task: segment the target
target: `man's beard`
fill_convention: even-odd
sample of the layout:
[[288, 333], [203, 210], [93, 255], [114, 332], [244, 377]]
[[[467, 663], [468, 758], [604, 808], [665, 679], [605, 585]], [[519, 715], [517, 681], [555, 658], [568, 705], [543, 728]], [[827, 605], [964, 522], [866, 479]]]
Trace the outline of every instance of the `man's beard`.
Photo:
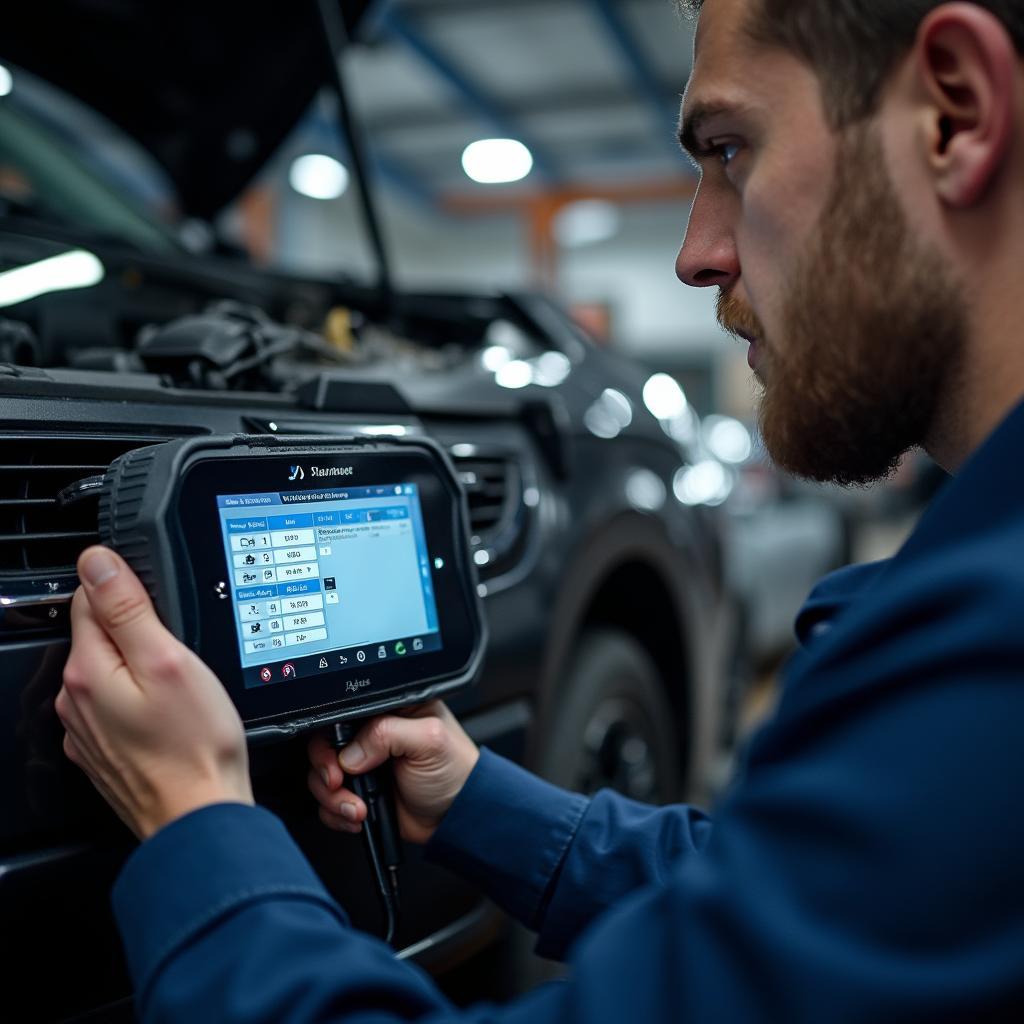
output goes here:
[[765, 337], [753, 313], [726, 295], [719, 300], [719, 317], [726, 329], [757, 336], [763, 365], [763, 394], [758, 416], [762, 438], [771, 457], [782, 468], [801, 477], [844, 484], [865, 484], [892, 474], [904, 452], [926, 440], [950, 382], [956, 376], [966, 341], [966, 314], [958, 285], [940, 257], [913, 238], [885, 167], [878, 139], [866, 129], [850, 129], [837, 154], [836, 183], [809, 247], [797, 263], [782, 305], [782, 337]]

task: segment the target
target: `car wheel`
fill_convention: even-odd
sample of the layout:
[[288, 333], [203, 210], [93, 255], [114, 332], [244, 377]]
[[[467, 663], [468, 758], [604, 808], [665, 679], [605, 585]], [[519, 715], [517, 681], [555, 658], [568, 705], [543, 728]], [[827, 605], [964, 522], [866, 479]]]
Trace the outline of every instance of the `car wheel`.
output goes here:
[[[583, 633], [559, 687], [560, 694], [544, 730], [536, 766], [539, 773], [557, 785], [590, 795], [606, 787], [643, 802], [664, 803], [676, 799], [682, 787], [682, 759], [674, 723], [675, 715], [657, 667], [647, 650], [625, 631], [603, 628]], [[504, 945], [504, 996], [516, 995], [565, 974], [563, 966], [534, 955], [535, 935], [515, 924]]]
[[546, 728], [537, 765], [540, 774], [559, 785], [588, 795], [608, 787], [636, 800], [661, 804], [676, 799], [682, 783], [681, 760], [672, 705], [667, 697], [658, 668], [647, 650], [627, 633], [613, 629], [592, 629], [583, 634], [560, 687], [560, 695]]

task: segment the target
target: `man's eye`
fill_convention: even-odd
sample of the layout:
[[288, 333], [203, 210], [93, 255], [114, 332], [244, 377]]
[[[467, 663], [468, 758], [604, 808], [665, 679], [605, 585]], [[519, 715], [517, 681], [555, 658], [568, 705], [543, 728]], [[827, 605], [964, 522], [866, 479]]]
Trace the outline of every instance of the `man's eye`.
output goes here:
[[714, 147], [714, 152], [724, 167], [728, 167], [738, 153], [740, 148], [738, 144], [734, 143], [722, 143]]

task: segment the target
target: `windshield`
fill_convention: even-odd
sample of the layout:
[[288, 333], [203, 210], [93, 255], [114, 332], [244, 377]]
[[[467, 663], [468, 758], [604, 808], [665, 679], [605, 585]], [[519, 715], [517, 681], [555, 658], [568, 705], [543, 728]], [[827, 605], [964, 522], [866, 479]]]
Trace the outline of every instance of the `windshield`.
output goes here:
[[[73, 138], [60, 131], [60, 118], [51, 125], [34, 114], [32, 96], [23, 90], [17, 102], [12, 95], [0, 102], [0, 220], [9, 227], [39, 230], [51, 226], [74, 229], [89, 236], [129, 244], [146, 252], [169, 253], [181, 248], [172, 228], [142, 210], [129, 196], [130, 189], [117, 189], [108, 177], [93, 172], [73, 143]], [[50, 95], [45, 96], [48, 110], [60, 110]], [[31, 76], [19, 73], [19, 87]], [[65, 110], [72, 101], [61, 97]], [[114, 136], [121, 147], [123, 139]]]

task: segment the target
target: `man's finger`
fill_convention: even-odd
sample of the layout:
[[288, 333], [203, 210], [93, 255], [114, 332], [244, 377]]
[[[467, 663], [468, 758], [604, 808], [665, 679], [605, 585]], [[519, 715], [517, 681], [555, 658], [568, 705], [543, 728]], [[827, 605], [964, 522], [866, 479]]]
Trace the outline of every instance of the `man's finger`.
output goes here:
[[338, 763], [338, 753], [322, 733], [315, 733], [309, 741], [307, 747], [308, 756], [312, 766], [319, 775], [326, 787], [331, 790], [335, 790], [342, 785], [343, 773]]
[[55, 700], [55, 710], [66, 731], [65, 753], [67, 750], [67, 741], [73, 742], [78, 752], [83, 755], [83, 759], [71, 758], [81, 766], [90, 762], [97, 762], [101, 755], [91, 728], [83, 712], [65, 684]]
[[121, 557], [109, 549], [101, 546], [92, 546], [79, 557], [78, 570], [95, 620], [111, 638], [133, 673], [144, 673], [147, 667], [157, 663], [172, 639], [158, 618], [145, 588]]
[[319, 773], [314, 770], [309, 773], [308, 780], [308, 787], [312, 795], [322, 807], [334, 814], [338, 814], [355, 822], [362, 821], [366, 816], [366, 805], [356, 794], [347, 789], [329, 790], [324, 786]]
[[443, 752], [445, 740], [444, 729], [437, 717], [407, 718], [391, 715], [374, 719], [360, 730], [355, 739], [342, 750], [340, 757], [341, 767], [346, 771], [360, 773], [372, 770], [391, 757], [425, 758]]
[[354, 824], [348, 820], [327, 810], [323, 807], [320, 807], [318, 813], [320, 819], [322, 823], [332, 830], [356, 834], [362, 830], [362, 824]]
[[119, 650], [97, 621], [84, 587], [80, 586], [75, 592], [71, 604], [70, 614], [72, 641], [68, 662], [73, 671], [91, 678], [107, 678], [125, 663]]

